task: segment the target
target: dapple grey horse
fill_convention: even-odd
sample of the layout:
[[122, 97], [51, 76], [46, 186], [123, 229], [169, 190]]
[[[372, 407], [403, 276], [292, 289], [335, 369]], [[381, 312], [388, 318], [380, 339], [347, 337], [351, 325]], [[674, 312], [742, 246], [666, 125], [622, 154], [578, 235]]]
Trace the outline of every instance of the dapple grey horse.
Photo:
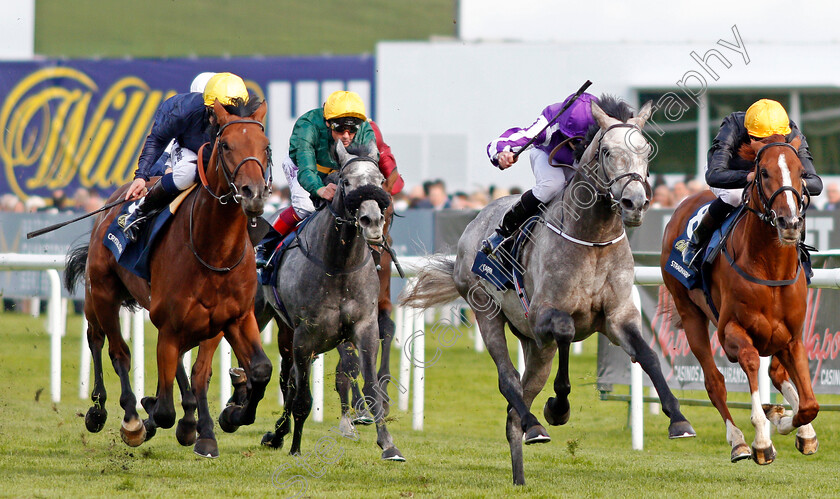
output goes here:
[[[385, 179], [377, 167], [378, 152], [374, 143], [359, 157], [347, 152], [341, 143], [336, 143], [336, 155], [341, 166], [335, 198], [326, 207], [313, 215], [314, 219], [301, 232], [298, 239], [282, 257], [274, 286], [263, 286], [256, 299], [256, 313], [258, 324], [262, 329], [273, 317], [278, 319], [278, 341], [283, 359], [281, 366], [281, 382], [285, 395], [284, 412], [276, 423], [275, 432], [269, 432], [263, 438], [263, 445], [279, 448], [291, 427], [290, 414], [294, 417], [294, 431], [290, 454], [299, 454], [303, 425], [311, 409], [312, 399], [309, 386], [310, 365], [315, 356], [333, 349], [345, 341], [352, 342], [359, 354], [364, 385], [365, 401], [373, 414], [377, 430], [377, 443], [383, 450], [382, 459], [404, 461], [404, 457], [395, 446], [384, 421], [383, 393], [378, 384], [376, 362], [379, 345], [378, 306], [379, 280], [368, 244], [381, 243], [383, 238], [384, 212], [391, 200], [381, 187]], [[293, 323], [287, 324], [279, 309], [277, 298], [281, 301]]]
[[[530, 232], [530, 243], [525, 246], [520, 261], [524, 276], [524, 288], [531, 302], [528, 314], [514, 290], [500, 292], [470, 271], [481, 241], [492, 232], [515, 198], [505, 197], [489, 205], [469, 224], [459, 241], [455, 262], [437, 255], [421, 270], [416, 284], [403, 299], [404, 303], [424, 309], [463, 296], [475, 313], [484, 342], [498, 369], [499, 389], [508, 402], [507, 437], [510, 447], [514, 484], [524, 484], [522, 445], [551, 441], [546, 431], [529, 407], [547, 381], [555, 352], [559, 350], [559, 367], [554, 384], [555, 396], [547, 401], [543, 414], [549, 425], [564, 425], [570, 418], [568, 364], [570, 343], [583, 340], [598, 330], [626, 351], [633, 361], [640, 363], [659, 393], [664, 412], [670, 417], [669, 437], [676, 438], [696, 435], [681, 411], [662, 374], [657, 357], [641, 336], [641, 316], [631, 299], [635, 265], [623, 226], [639, 226], [649, 205], [648, 160], [651, 147], [641, 131], [652, 110], [648, 102], [635, 118], [626, 103], [602, 96], [601, 105], [591, 105], [598, 129], [590, 128], [591, 140], [576, 165], [576, 172], [563, 192], [545, 207], [541, 219]], [[521, 378], [509, 356], [505, 335], [506, 323], [524, 347], [526, 366]], [[505, 257], [497, 252], [495, 258]]]

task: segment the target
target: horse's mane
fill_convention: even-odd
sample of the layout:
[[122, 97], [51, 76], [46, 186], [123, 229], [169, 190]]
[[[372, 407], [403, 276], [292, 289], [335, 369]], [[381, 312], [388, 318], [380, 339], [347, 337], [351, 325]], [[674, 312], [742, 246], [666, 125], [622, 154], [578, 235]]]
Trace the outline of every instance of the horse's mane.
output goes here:
[[[738, 156], [747, 161], [754, 162], [758, 153], [752, 148], [751, 143], [746, 143], [741, 145], [738, 151]], [[757, 140], [763, 144], [767, 144], [777, 142], [786, 142], [785, 136], [781, 135], [771, 135], [771, 136]]]
[[[263, 102], [260, 98], [250, 93], [248, 100], [244, 101], [238, 98], [234, 99], [233, 103], [228, 105], [223, 106], [227, 113], [243, 118], [251, 116], [254, 114]], [[211, 137], [215, 137], [219, 129], [218, 125], [208, 125], [208, 132]], [[208, 112], [212, 113], [212, 109]]]
[[[632, 108], [624, 101], [618, 97], [606, 94], [602, 94], [598, 101], [598, 106], [609, 116], [624, 122], [635, 116], [634, 115]], [[589, 145], [600, 128], [597, 124], [592, 124], [588, 129], [583, 140], [576, 145], [574, 153], [575, 160], [579, 161], [586, 149]]]

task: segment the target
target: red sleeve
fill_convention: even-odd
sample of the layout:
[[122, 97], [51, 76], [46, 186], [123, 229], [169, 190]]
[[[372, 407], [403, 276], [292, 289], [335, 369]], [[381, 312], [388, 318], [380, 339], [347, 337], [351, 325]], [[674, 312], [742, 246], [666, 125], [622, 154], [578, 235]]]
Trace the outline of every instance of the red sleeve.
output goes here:
[[[394, 155], [392, 154], [390, 146], [385, 143], [380, 129], [376, 123], [372, 120], [369, 122], [374, 132], [380, 155], [379, 166], [380, 170], [387, 179], [397, 167]], [[400, 176], [393, 186], [391, 193], [392, 195], [400, 192], [404, 186], [404, 181]]]

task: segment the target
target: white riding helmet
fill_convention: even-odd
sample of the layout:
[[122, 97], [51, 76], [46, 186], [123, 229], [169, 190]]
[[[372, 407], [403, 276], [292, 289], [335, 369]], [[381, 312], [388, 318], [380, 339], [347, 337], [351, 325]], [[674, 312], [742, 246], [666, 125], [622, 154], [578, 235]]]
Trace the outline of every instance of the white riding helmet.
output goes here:
[[190, 92], [198, 92], [203, 93], [208, 81], [217, 74], [214, 72], [202, 72], [195, 77], [190, 86]]

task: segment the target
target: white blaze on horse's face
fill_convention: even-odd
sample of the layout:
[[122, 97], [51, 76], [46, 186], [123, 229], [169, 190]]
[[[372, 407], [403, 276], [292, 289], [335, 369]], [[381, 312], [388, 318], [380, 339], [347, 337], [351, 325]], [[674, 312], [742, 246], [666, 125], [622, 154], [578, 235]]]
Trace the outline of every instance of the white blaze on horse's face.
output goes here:
[[645, 212], [649, 206], [647, 191], [648, 162], [652, 149], [641, 130], [652, 113], [652, 103], [648, 102], [642, 108], [636, 117], [631, 118], [624, 124], [632, 126], [619, 126], [622, 122], [608, 115], [596, 104], [592, 104], [593, 116], [601, 129], [586, 152], [581, 162], [597, 159], [601, 172], [596, 176], [603, 184], [599, 188], [608, 189], [612, 198], [620, 208], [623, 221], [628, 227], [641, 225]]
[[[799, 141], [795, 140], [790, 144], [794, 150], [783, 145], [768, 148], [761, 155], [758, 172], [764, 193], [768, 201], [772, 201], [771, 209], [781, 244], [790, 245], [798, 243], [803, 225], [803, 219], [800, 215], [801, 209], [797, 197], [802, 191], [802, 166], [797, 155], [794, 151], [798, 149]], [[761, 143], [757, 143], [752, 146], [761, 150]]]

